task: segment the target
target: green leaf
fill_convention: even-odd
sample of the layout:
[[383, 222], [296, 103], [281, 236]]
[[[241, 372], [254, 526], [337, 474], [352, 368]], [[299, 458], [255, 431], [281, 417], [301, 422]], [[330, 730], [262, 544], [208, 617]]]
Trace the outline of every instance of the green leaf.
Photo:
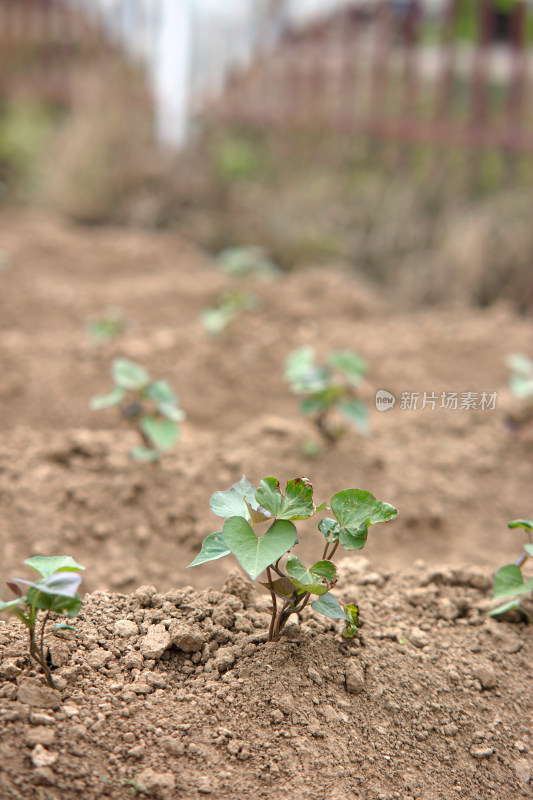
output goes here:
[[218, 559], [231, 553], [231, 552], [225, 544], [222, 538], [222, 532], [220, 531], [211, 534], [203, 540], [200, 552], [196, 557], [187, 567], [197, 566], [206, 562]]
[[55, 632], [56, 631], [62, 631], [66, 630], [74, 632], [76, 631], [76, 628], [66, 623], [57, 623], [54, 627]]
[[347, 399], [338, 401], [338, 409], [348, 421], [352, 424], [362, 433], [368, 433], [369, 428], [368, 423], [368, 410], [367, 406], [363, 401], [356, 399]]
[[271, 583], [267, 582], [258, 582], [263, 586], [269, 590], [273, 591], [278, 596], [284, 599], [293, 599], [296, 604], [297, 600], [298, 590], [294, 583], [288, 577], [284, 577], [273, 580]]
[[50, 557], [40, 556], [34, 556], [24, 561], [24, 564], [40, 573], [43, 578], [48, 578], [55, 573], [62, 572], [75, 572], [84, 570], [85, 568], [77, 563], [75, 560], [68, 556], [54, 556]]
[[508, 525], [509, 528], [514, 528], [521, 527], [527, 530], [533, 530], [533, 519], [516, 519], [509, 522]]
[[330, 618], [337, 619], [343, 619], [349, 622], [349, 618], [334, 596], [328, 592], [320, 597], [318, 599], [311, 603], [311, 607], [316, 611]]
[[315, 355], [314, 347], [309, 346], [304, 346], [291, 352], [287, 357], [285, 361], [284, 372], [284, 376], [290, 385], [293, 392], [300, 394], [307, 394], [314, 395], [325, 390], [329, 386], [331, 379], [331, 374], [329, 369], [322, 366], [318, 366], [314, 363]]
[[352, 385], [359, 384], [367, 369], [367, 364], [359, 355], [351, 351], [343, 350], [331, 353], [328, 358], [328, 363], [333, 367], [341, 371], [346, 377]]
[[226, 545], [236, 557], [243, 568], [254, 580], [267, 567], [274, 563], [292, 548], [297, 540], [296, 528], [292, 522], [285, 520], [276, 520], [262, 537], [258, 538], [247, 521], [240, 516], [235, 516], [226, 520], [223, 529], [223, 539]]
[[319, 395], [312, 395], [301, 400], [300, 407], [303, 414], [308, 415], [318, 414], [328, 408], [330, 404], [326, 400], [320, 393]]
[[125, 358], [117, 358], [113, 360], [111, 372], [115, 385], [126, 390], [140, 390], [147, 386], [150, 382], [150, 376], [145, 368]]
[[135, 460], [141, 462], [154, 462], [159, 460], [160, 454], [157, 450], [140, 445], [133, 448], [129, 451], [130, 456]]
[[163, 404], [168, 404], [175, 405], [177, 402], [177, 397], [169, 383], [165, 380], [160, 379], [150, 383], [145, 389], [143, 393], [145, 397], [151, 400], [158, 405]]
[[500, 568], [495, 574], [493, 592], [492, 598], [507, 597], [518, 595], [523, 595], [533, 591], [533, 577], [526, 582], [524, 582], [521, 570], [516, 564], [510, 564]]
[[344, 606], [344, 611], [349, 619], [346, 623], [344, 628], [341, 633], [342, 637], [347, 638], [352, 638], [358, 634], [359, 618], [359, 611], [358, 607], [352, 604]]
[[[60, 614], [65, 615], [71, 618], [78, 616], [82, 603], [81, 599], [78, 594], [73, 597], [40, 593], [37, 598], [35, 605], [39, 610], [50, 610]], [[29, 594], [35, 590], [28, 591], [28, 601], [33, 603], [33, 595]]]
[[175, 423], [184, 421], [186, 418], [185, 412], [181, 409], [174, 405], [164, 403], [157, 406], [160, 414]]
[[339, 542], [346, 550], [354, 550], [363, 548], [367, 538], [368, 526], [385, 522], [398, 516], [398, 512], [392, 505], [379, 501], [369, 492], [358, 489], [352, 490], [344, 490], [335, 494], [331, 500], [331, 507], [335, 516], [341, 525], [341, 530], [339, 536]]
[[529, 377], [533, 379], [533, 360], [522, 354], [511, 354], [506, 360], [507, 366], [516, 373], [524, 377]]
[[529, 544], [529, 543], [524, 545], [524, 548], [530, 557], [533, 557], [533, 544]]
[[145, 416], [140, 421], [139, 425], [149, 440], [154, 444], [156, 448], [162, 451], [166, 451], [172, 448], [176, 443], [179, 437], [179, 430], [177, 426], [173, 421], [166, 419], [162, 420], [149, 416]]
[[11, 601], [4, 602], [0, 600], [0, 612], [6, 611], [10, 610], [19, 606], [23, 606], [26, 599], [25, 597], [19, 597]]
[[90, 402], [90, 410], [101, 410], [110, 407], [120, 405], [126, 393], [125, 389], [116, 386], [111, 392], [105, 395], [97, 396], [93, 397]]
[[323, 535], [327, 542], [335, 542], [338, 540], [341, 529], [340, 523], [336, 520], [326, 517], [321, 520], [318, 525], [318, 529]]
[[496, 608], [488, 612], [488, 616], [496, 616], [504, 613], [509, 610], [520, 608], [520, 598], [516, 598], [500, 605]]
[[[21, 584], [26, 585], [37, 591], [46, 593], [46, 594], [70, 597], [74, 597], [81, 582], [81, 577], [78, 572], [70, 571], [65, 571], [61, 572], [57, 572], [41, 580], [34, 582], [19, 578], [12, 579]], [[28, 599], [30, 596], [30, 592], [28, 592]]]
[[337, 574], [335, 566], [332, 562], [325, 560], [317, 562], [308, 570], [296, 556], [290, 555], [287, 560], [285, 568], [287, 572], [293, 580], [298, 590], [303, 592], [307, 592], [318, 595], [323, 595], [337, 582]]
[[277, 519], [294, 520], [302, 520], [310, 518], [316, 511], [313, 501], [313, 487], [307, 478], [298, 478], [288, 481], [286, 485], [286, 496], [282, 494], [279, 483], [276, 478], [270, 477], [262, 480], [255, 496], [258, 503]]
[[215, 492], [210, 499], [210, 507], [213, 513], [218, 516], [225, 519], [234, 516], [240, 516], [247, 520], [250, 518], [249, 512], [246, 503], [256, 509], [258, 505], [255, 499], [256, 490], [254, 486], [243, 476], [240, 481], [236, 483], [228, 490]]

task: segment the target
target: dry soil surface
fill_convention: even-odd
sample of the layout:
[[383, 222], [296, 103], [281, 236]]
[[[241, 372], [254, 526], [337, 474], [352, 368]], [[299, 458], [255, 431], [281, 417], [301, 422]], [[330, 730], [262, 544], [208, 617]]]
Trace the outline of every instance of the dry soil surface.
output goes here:
[[[3, 575], [21, 575], [23, 560], [32, 555], [70, 554], [86, 567], [83, 586], [88, 594], [76, 633], [48, 639], [56, 690], [47, 689], [26, 658], [23, 631], [17, 621], [0, 621], [0, 798], [127, 798], [139, 793], [158, 799], [210, 797], [364, 798], [368, 800], [456, 798], [508, 800], [532, 796], [532, 637], [526, 624], [487, 618], [493, 573], [519, 553], [522, 534], [506, 529], [508, 519], [532, 516], [533, 430], [509, 425], [509, 412], [519, 411], [507, 392], [507, 354], [532, 351], [531, 325], [503, 303], [486, 310], [435, 308], [407, 314], [344, 268], [299, 270], [270, 283], [248, 280], [243, 288], [259, 296], [258, 309], [242, 313], [219, 338], [207, 337], [198, 315], [235, 283], [176, 233], [76, 229], [43, 216], [3, 211], [0, 217], [0, 527]], [[342, 560], [338, 597], [361, 605], [362, 637], [350, 646], [342, 641], [334, 624], [310, 612], [277, 643], [265, 643], [267, 599], [249, 589], [229, 558], [191, 570], [185, 569], [207, 534], [219, 528], [208, 502], [214, 490], [228, 488], [244, 474], [254, 483], [271, 474], [283, 480], [306, 474], [320, 500], [343, 488], [361, 487], [399, 508], [399, 519], [372, 531], [364, 554]], [[306, 439], [318, 437], [282, 378], [286, 352], [302, 344], [314, 344], [320, 357], [337, 348], [355, 349], [370, 365], [363, 393], [371, 406], [369, 437], [350, 431], [339, 444], [312, 458], [301, 453]], [[156, 467], [132, 462], [127, 454], [136, 437], [110, 411], [90, 412], [89, 398], [110, 388], [109, 367], [114, 356], [131, 357], [174, 385], [187, 415], [178, 447]], [[128, 321], [124, 334], [98, 347], [87, 339], [87, 322], [110, 306], [121, 306]], [[478, 408], [440, 409], [442, 392], [463, 401], [469, 391]], [[387, 413], [376, 410], [373, 397], [379, 388], [394, 393], [398, 403]], [[320, 557], [311, 531], [299, 548], [303, 555]], [[417, 409], [402, 408], [403, 393], [419, 393]], [[479, 408], [482, 394], [497, 395], [495, 409]]]

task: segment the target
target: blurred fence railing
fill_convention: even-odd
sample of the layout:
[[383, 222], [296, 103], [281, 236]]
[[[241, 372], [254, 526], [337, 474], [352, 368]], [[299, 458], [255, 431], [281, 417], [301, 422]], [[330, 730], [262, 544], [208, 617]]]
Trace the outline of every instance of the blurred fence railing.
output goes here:
[[498, 17], [490, 0], [479, 0], [477, 37], [470, 41], [459, 38], [462, 0], [449, 0], [442, 16], [429, 29], [419, 2], [410, 3], [404, 16], [396, 14], [390, 1], [377, 3], [371, 15], [356, 7], [295, 33], [288, 33], [274, 50], [258, 58], [251, 69], [232, 76], [222, 100], [208, 111], [221, 119], [266, 127], [275, 125], [311, 130], [326, 128], [398, 143], [461, 146], [474, 149], [494, 148], [505, 152], [533, 154], [533, 50], [528, 41], [528, 10], [524, 2], [517, 2], [508, 18], [505, 41], [499, 41]]
[[[251, 56], [240, 60], [241, 68], [231, 70], [232, 59], [220, 49], [220, 65], [209, 64], [217, 80], [216, 92], [201, 84], [194, 69], [182, 59], [179, 76], [164, 74], [165, 89], [157, 102], [173, 104], [172, 90], [181, 85], [180, 103], [185, 104], [188, 119], [308, 129], [342, 131], [354, 136], [367, 136], [376, 141], [498, 149], [505, 153], [533, 154], [533, 50], [528, 39], [528, 7], [525, 0], [516, 0], [507, 21], [506, 42], [495, 41], [499, 30], [494, 0], [478, 0], [477, 35], [470, 41], [459, 38], [463, 0], [447, 0], [443, 15], [429, 24], [421, 0], [399, 4], [384, 0], [352, 6], [305, 26], [289, 27], [266, 46], [256, 35]], [[161, 10], [186, 5], [185, 0], [115, 0], [104, 16], [99, 0], [0, 0], [0, 91], [5, 97], [7, 84], [16, 84], [35, 95], [60, 99], [69, 98], [73, 63], [92, 69], [121, 50], [140, 63], [147, 76], [155, 76], [154, 55], [161, 43], [161, 28], [168, 25]], [[187, 35], [175, 39], [192, 54], [203, 51], [196, 40], [203, 36], [204, 43], [216, 41], [212, 27], [222, 23], [220, 16], [189, 24]], [[183, 27], [191, 15], [174, 16], [174, 25]], [[219, 51], [210, 43], [211, 61]], [[184, 79], [190, 82], [190, 91], [184, 91]]]

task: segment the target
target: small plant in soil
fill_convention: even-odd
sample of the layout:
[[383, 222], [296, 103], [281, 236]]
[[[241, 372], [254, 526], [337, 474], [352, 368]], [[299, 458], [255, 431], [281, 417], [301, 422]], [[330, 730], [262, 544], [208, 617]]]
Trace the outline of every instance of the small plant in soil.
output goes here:
[[214, 337], [218, 336], [239, 316], [242, 311], [249, 311], [255, 309], [258, 304], [258, 298], [253, 294], [237, 290], [231, 290], [221, 294], [213, 307], [207, 308], [202, 312], [200, 318], [205, 330], [209, 335]]
[[97, 345], [112, 341], [125, 331], [126, 321], [122, 309], [115, 307], [109, 307], [99, 316], [90, 321], [87, 328], [87, 334], [91, 343]]
[[315, 359], [315, 350], [309, 346], [303, 346], [291, 352], [287, 357], [285, 363], [284, 375], [293, 393], [302, 396], [300, 407], [303, 414], [310, 416], [323, 440], [328, 444], [335, 444], [345, 432], [345, 427], [335, 422], [335, 417], [339, 415], [363, 433], [368, 433], [368, 408], [358, 395], [358, 388], [362, 382], [367, 368], [363, 359], [353, 351], [341, 350], [332, 352], [328, 355], [324, 364], [316, 364]]
[[511, 371], [509, 382], [509, 388], [512, 395], [518, 402], [518, 406], [513, 410], [509, 416], [509, 421], [512, 425], [519, 426], [527, 422], [533, 418], [533, 360], [522, 354], [512, 354], [507, 359], [507, 365]]
[[[41, 667], [48, 685], [53, 686], [51, 674], [48, 666], [45, 649], [45, 631], [52, 615], [73, 618], [77, 616], [83, 603], [77, 591], [81, 582], [80, 571], [85, 569], [68, 556], [55, 556], [51, 557], [35, 556], [24, 561], [25, 564], [40, 574], [40, 578], [33, 581], [20, 578], [13, 578], [5, 583], [16, 598], [6, 602], [0, 601], [0, 612], [9, 611], [16, 615], [28, 630], [30, 658]], [[75, 630], [67, 623], [55, 621], [55, 630]], [[44, 612], [40, 626], [37, 625], [40, 613]], [[20, 587], [25, 587], [25, 595]]]
[[245, 247], [233, 247], [225, 249], [218, 254], [217, 260], [221, 270], [228, 275], [236, 279], [241, 279], [250, 277], [268, 281], [275, 280], [279, 275], [281, 271], [278, 265], [269, 259], [263, 249], [257, 246], [249, 246]]
[[[305, 478], [296, 478], [287, 482], [284, 494], [277, 479], [273, 477], [264, 478], [257, 489], [244, 477], [227, 491], [217, 491], [211, 497], [210, 508], [218, 516], [225, 519], [222, 530], [211, 534], [204, 541], [199, 554], [189, 566], [195, 566], [233, 554], [253, 581], [265, 572], [266, 580], [258, 582], [270, 592], [272, 603], [268, 640], [272, 641], [277, 639], [291, 615], [299, 614], [309, 603], [314, 610], [334, 619], [344, 620], [345, 626], [342, 635], [348, 638], [358, 634], [358, 608], [353, 605], [341, 606], [330, 590], [338, 583], [337, 569], [332, 560], [339, 547], [349, 551], [362, 549], [366, 543], [369, 526], [396, 518], [398, 512], [393, 506], [378, 500], [366, 490], [354, 489], [340, 491], [330, 499], [334, 518], [325, 517], [317, 524], [324, 541], [321, 559], [308, 568], [290, 551], [299, 541], [295, 521], [307, 520], [326, 508], [325, 502], [315, 507], [312, 484]], [[267, 523], [268, 529], [260, 537], [255, 533], [255, 526]]]
[[530, 612], [521, 605], [524, 598], [528, 596], [533, 596], [533, 577], [526, 579], [523, 574], [523, 568], [528, 559], [533, 557], [533, 545], [532, 541], [533, 519], [517, 519], [508, 523], [508, 528], [522, 528], [526, 533], [528, 541], [524, 545], [523, 550], [514, 563], [503, 566], [495, 574], [492, 599], [505, 599], [505, 602], [488, 613], [492, 616], [496, 616], [512, 609], [519, 609], [528, 619], [533, 620]]
[[179, 439], [179, 423], [185, 418], [185, 414], [179, 407], [178, 398], [166, 380], [152, 380], [144, 367], [124, 358], [115, 358], [112, 363], [111, 375], [115, 386], [109, 394], [93, 397], [89, 406], [95, 411], [115, 406], [119, 408], [121, 417], [135, 428], [142, 443], [130, 450], [130, 454], [135, 460], [157, 462], [163, 453], [171, 449]]

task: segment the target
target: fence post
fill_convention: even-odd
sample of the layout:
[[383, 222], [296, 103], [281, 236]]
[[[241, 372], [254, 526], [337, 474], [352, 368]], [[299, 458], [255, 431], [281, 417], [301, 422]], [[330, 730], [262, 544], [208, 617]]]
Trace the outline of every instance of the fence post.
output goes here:
[[184, 146], [187, 140], [189, 131], [192, 22], [192, 11], [191, 0], [159, 0], [158, 40], [153, 71], [153, 88], [155, 100], [156, 124], [156, 140], [163, 148], [178, 149]]

